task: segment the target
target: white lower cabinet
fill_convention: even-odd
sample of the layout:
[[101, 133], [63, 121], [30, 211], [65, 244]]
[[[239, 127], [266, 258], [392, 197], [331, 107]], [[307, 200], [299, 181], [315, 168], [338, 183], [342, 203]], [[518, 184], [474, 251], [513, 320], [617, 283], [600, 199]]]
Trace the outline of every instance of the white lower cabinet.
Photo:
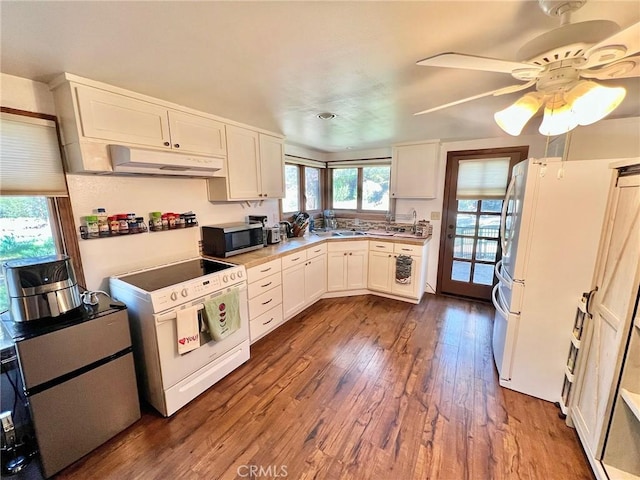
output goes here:
[[368, 241], [348, 241], [346, 242], [332, 242], [328, 244], [327, 290], [331, 292], [336, 291], [367, 289], [368, 259]]
[[326, 245], [323, 244], [290, 254], [282, 258], [282, 266], [283, 310], [284, 319], [289, 319], [316, 301], [327, 291], [327, 262]]
[[[419, 300], [424, 292], [424, 276], [426, 272], [426, 247], [415, 245], [378, 241], [370, 241], [369, 262], [368, 288], [375, 291]], [[412, 259], [410, 275], [405, 282], [400, 282], [396, 277], [396, 265], [399, 255], [405, 255]]]
[[280, 325], [283, 321], [283, 314], [282, 303], [283, 295], [281, 269], [281, 260], [277, 259], [261, 265], [247, 269], [250, 325], [250, 338], [252, 343]]

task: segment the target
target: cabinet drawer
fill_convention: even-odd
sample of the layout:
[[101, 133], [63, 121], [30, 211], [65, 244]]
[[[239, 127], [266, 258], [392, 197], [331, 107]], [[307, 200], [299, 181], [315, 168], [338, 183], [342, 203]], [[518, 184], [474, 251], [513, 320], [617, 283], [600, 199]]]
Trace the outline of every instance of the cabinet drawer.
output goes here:
[[311, 259], [323, 254], [327, 253], [327, 247], [326, 243], [322, 243], [324, 244], [314, 246], [307, 249], [306, 252], [307, 255], [307, 259]]
[[263, 314], [263, 313], [277, 305], [282, 303], [282, 288], [279, 286], [249, 300], [249, 308], [250, 318], [254, 319]]
[[281, 273], [279, 272], [251, 283], [248, 286], [248, 298], [251, 299], [256, 297], [260, 295], [277, 286], [281, 285]]
[[386, 252], [390, 252], [390, 253], [394, 251], [394, 244], [390, 242], [372, 241], [370, 241], [370, 251]]
[[422, 256], [422, 246], [417, 245], [405, 244], [394, 244], [394, 253], [415, 256]]
[[280, 258], [272, 261], [247, 269], [247, 274], [248, 282], [251, 283], [264, 278], [273, 274], [281, 271], [281, 263]]
[[283, 257], [282, 258], [282, 269], [285, 269], [289, 267], [303, 263], [307, 260], [307, 254], [306, 250], [302, 250], [288, 255]]
[[333, 241], [329, 242], [328, 247], [328, 252], [337, 251], [367, 251], [369, 242], [365, 240], [366, 241]]
[[252, 343], [261, 337], [266, 333], [279, 325], [283, 322], [283, 314], [282, 305], [277, 305], [276, 307], [272, 308], [261, 315], [250, 321], [250, 338]]

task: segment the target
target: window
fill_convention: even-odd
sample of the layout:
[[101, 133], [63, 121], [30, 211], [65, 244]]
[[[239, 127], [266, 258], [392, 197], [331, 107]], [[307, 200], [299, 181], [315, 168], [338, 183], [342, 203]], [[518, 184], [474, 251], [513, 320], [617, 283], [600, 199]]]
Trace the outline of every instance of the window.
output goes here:
[[282, 213], [291, 213], [303, 210], [309, 212], [322, 211], [322, 177], [320, 168], [305, 165], [291, 164], [285, 164], [285, 183], [286, 195], [282, 202]]
[[386, 212], [390, 209], [389, 194], [390, 172], [390, 165], [384, 164], [361, 165], [352, 167], [344, 166], [332, 168], [331, 177], [331, 194], [332, 208], [338, 210], [346, 210], [370, 212]]
[[[1, 107], [0, 156], [2, 160], [0, 167], [2, 182], [0, 193], [0, 262], [13, 259], [41, 256], [62, 253], [71, 257], [78, 284], [85, 285], [77, 240], [77, 235], [63, 171], [55, 117]], [[0, 270], [0, 311], [8, 308], [8, 298], [3, 274]]]
[[[51, 225], [51, 213], [48, 198], [40, 196], [1, 196], [0, 201], [0, 263], [14, 259], [50, 255], [58, 253]], [[6, 310], [9, 305], [4, 276], [4, 271], [0, 269], [0, 311]]]

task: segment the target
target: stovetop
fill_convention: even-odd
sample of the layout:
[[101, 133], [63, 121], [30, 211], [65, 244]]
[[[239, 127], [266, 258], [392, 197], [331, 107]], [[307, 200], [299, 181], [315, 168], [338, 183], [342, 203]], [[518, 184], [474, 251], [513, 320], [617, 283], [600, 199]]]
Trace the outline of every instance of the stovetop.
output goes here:
[[118, 277], [120, 280], [139, 288], [147, 292], [151, 292], [165, 288], [181, 284], [185, 282], [199, 278], [209, 274], [236, 267], [235, 265], [222, 262], [204, 259], [195, 259], [158, 267]]
[[95, 305], [87, 305], [83, 304], [79, 307], [57, 317], [52, 317], [24, 322], [14, 322], [11, 317], [8, 311], [1, 313], [0, 317], [4, 331], [13, 342], [23, 341], [31, 338], [50, 333], [104, 316], [118, 310], [125, 309], [125, 305], [102, 293], [97, 293], [99, 303]]

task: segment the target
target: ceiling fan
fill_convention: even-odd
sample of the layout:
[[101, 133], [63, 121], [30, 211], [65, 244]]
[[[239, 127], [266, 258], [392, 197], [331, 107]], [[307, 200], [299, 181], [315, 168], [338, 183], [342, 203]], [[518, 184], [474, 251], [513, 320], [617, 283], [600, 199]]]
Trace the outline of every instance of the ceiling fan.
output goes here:
[[506, 95], [535, 87], [535, 91], [527, 93], [510, 106], [494, 115], [497, 124], [506, 132], [515, 136], [519, 135], [528, 121], [544, 106], [544, 117], [539, 129], [540, 133], [550, 136], [563, 134], [579, 125], [587, 125], [598, 121], [613, 111], [623, 101], [626, 91], [623, 87], [605, 87], [594, 81], [616, 79], [640, 76], [640, 22], [623, 29], [615, 23], [607, 20], [594, 20], [570, 24], [570, 14], [585, 5], [586, 0], [538, 0], [539, 6], [547, 15], [560, 17], [561, 26], [532, 39], [519, 50], [516, 61], [503, 60], [459, 53], [443, 53], [418, 61], [416, 65], [507, 73], [522, 83], [486, 92], [427, 109], [414, 114], [421, 115], [489, 96]]

